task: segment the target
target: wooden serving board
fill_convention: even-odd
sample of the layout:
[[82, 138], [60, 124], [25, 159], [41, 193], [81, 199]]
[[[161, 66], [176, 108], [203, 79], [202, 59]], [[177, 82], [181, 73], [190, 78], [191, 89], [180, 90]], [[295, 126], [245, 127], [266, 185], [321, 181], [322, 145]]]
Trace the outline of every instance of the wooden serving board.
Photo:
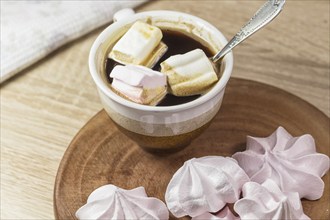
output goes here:
[[[278, 126], [282, 126], [295, 137], [308, 133], [315, 138], [318, 152], [329, 155], [329, 118], [315, 107], [295, 96], [277, 88], [256, 82], [242, 79], [232, 78], [227, 87], [221, 109], [209, 128], [187, 148], [177, 153], [169, 155], [155, 155], [145, 152], [118, 130], [103, 109], [96, 115], [80, 130], [67, 149], [59, 167], [55, 184], [54, 195], [54, 210], [56, 219], [75, 219], [75, 213], [77, 209], [86, 203], [87, 198], [92, 191], [101, 186], [110, 183], [125, 189], [130, 189], [140, 186], [144, 186], [148, 195], [164, 200], [164, 196], [167, 185], [172, 176], [178, 168], [182, 166], [183, 162], [194, 157], [200, 157], [210, 155], [230, 156], [236, 152], [245, 150], [246, 136], [266, 137], [276, 130]], [[313, 219], [329, 219], [329, 171], [323, 178], [325, 185], [324, 193], [321, 199], [316, 201], [303, 200], [304, 212]]]

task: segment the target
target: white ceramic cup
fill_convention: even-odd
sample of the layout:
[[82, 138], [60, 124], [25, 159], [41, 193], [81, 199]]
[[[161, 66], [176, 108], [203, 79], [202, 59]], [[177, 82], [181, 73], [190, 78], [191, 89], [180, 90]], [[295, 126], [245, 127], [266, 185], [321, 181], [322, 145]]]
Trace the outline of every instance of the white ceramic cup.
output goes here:
[[120, 130], [133, 140], [140, 146], [149, 151], [158, 151], [162, 152], [179, 150], [188, 145], [192, 140], [200, 135], [208, 126], [219, 110], [222, 102], [226, 85], [231, 75], [233, 64], [233, 57], [232, 53], [227, 54], [222, 61], [221, 67], [221, 76], [219, 80], [210, 91], [193, 101], [178, 105], [172, 106], [150, 106], [138, 104], [127, 100], [119, 96], [111, 90], [106, 78], [105, 67], [105, 63], [108, 54], [113, 45], [129, 28], [135, 21], [140, 20], [147, 22], [164, 30], [175, 30], [187, 35], [204, 44], [214, 53], [220, 50], [227, 42], [222, 33], [212, 25], [200, 18], [184, 13], [172, 11], [149, 11], [135, 14], [129, 10], [119, 12], [115, 18], [116, 21], [104, 30], [96, 39], [91, 49], [89, 57], [89, 66], [91, 75], [97, 86], [101, 101], [107, 113]]

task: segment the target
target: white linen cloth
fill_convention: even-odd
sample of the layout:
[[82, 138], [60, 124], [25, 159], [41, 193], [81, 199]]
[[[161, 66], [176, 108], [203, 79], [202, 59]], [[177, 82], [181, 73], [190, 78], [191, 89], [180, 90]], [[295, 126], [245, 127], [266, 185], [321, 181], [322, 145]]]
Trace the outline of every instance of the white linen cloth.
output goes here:
[[1, 1], [1, 78], [0, 83], [6, 80], [23, 69], [39, 60], [62, 45], [87, 33], [94, 29], [111, 21], [114, 13], [123, 8], [129, 8], [134, 7], [146, 1], [147, 0], [120, 1], [122, 0], [94, 1], [37, 1]]

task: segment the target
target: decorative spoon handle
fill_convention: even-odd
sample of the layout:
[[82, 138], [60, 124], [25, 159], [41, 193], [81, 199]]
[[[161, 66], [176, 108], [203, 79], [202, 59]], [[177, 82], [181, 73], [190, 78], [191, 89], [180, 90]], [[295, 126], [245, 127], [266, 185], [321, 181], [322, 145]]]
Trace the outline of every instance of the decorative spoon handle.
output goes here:
[[213, 57], [210, 59], [214, 62], [216, 62], [220, 59], [230, 51], [236, 46], [254, 33], [273, 20], [281, 11], [284, 5], [286, 0], [268, 0], [256, 13], [249, 21], [248, 23], [243, 26], [239, 32], [230, 40], [224, 48]]

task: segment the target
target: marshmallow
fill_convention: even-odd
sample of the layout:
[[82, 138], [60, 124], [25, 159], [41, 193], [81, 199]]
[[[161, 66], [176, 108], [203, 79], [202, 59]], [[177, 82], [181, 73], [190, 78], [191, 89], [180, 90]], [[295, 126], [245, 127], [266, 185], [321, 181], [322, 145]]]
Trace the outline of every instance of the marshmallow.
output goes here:
[[262, 220], [266, 219], [273, 220], [284, 219], [289, 220], [293, 220], [311, 219], [304, 214], [303, 210], [299, 196], [297, 192], [286, 192], [284, 193], [280, 190], [275, 182], [269, 179], [267, 179], [263, 184], [259, 184], [255, 182], [249, 182], [244, 185], [242, 190], [243, 194], [243, 198], [237, 201], [234, 205], [234, 209], [239, 215], [242, 220], [250, 220], [248, 219]]
[[165, 195], [165, 198], [168, 208], [175, 217], [182, 217], [186, 215], [193, 217], [195, 217], [207, 212], [216, 212], [223, 208], [228, 203], [233, 203], [239, 199], [241, 188], [249, 179], [245, 172], [240, 168], [235, 160], [231, 158], [226, 158], [219, 156], [205, 156], [207, 157], [196, 158], [186, 161], [182, 167], [174, 174], [167, 187]]
[[112, 87], [118, 94], [132, 101], [140, 104], [151, 105], [155, 105], [163, 99], [166, 94], [167, 90], [166, 83], [166, 75], [161, 73], [142, 66], [134, 65], [120, 66], [122, 65], [116, 65], [109, 76], [113, 78]]
[[110, 52], [108, 57], [120, 63], [125, 64], [132, 64], [143, 65], [151, 67], [150, 65], [154, 65], [158, 60], [167, 50], [167, 46], [163, 43], [159, 44], [162, 38], [162, 32], [159, 28], [140, 21], [136, 21], [130, 28], [119, 40], [114, 46]]
[[205, 213], [203, 214], [192, 218], [192, 220], [240, 220], [240, 218], [235, 216], [230, 210], [227, 205], [225, 208], [224, 208], [219, 212], [214, 214], [210, 213]]
[[205, 93], [218, 79], [217, 75], [213, 68], [212, 64], [204, 52], [200, 49], [196, 49], [187, 53], [179, 55], [175, 55], [170, 57], [161, 63], [161, 71], [167, 75], [170, 92], [174, 95], [179, 96], [187, 96]]
[[161, 42], [156, 47], [151, 53], [147, 59], [144, 63], [143, 65], [147, 67], [153, 68], [161, 58], [164, 55], [168, 49], [167, 45], [165, 43]]
[[316, 152], [314, 139], [309, 135], [305, 135], [298, 137], [292, 137], [283, 127], [279, 127], [273, 134], [266, 138], [247, 137], [247, 149], [243, 152], [238, 152], [233, 155], [233, 158], [237, 160], [239, 165], [240, 165], [254, 182], [262, 183], [268, 178], [274, 180], [281, 189], [283, 191], [288, 192], [286, 191], [298, 192], [300, 197], [312, 200], [318, 199], [322, 196], [324, 188], [324, 183], [321, 178], [329, 169], [329, 156]]
[[145, 191], [144, 187], [140, 187], [130, 190], [125, 190], [110, 184], [100, 187], [91, 193], [88, 199], [86, 204], [77, 210], [76, 215], [77, 219], [169, 219], [169, 213], [165, 204], [160, 200], [152, 197], [148, 197]]

